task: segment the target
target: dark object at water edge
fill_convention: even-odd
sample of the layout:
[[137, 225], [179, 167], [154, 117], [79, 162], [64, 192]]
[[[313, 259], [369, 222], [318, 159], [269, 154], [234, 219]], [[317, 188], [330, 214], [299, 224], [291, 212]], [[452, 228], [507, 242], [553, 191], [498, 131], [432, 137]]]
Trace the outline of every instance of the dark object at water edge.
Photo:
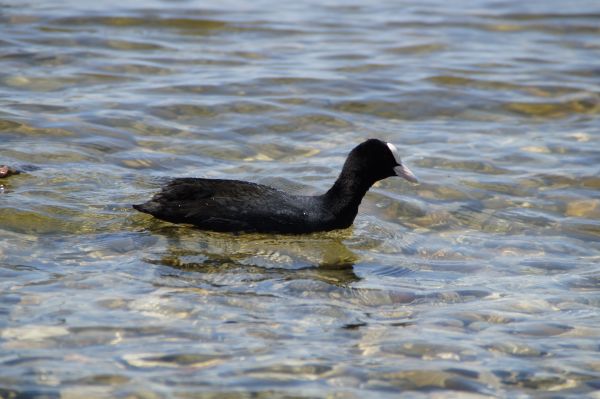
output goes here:
[[314, 196], [293, 195], [267, 186], [244, 181], [195, 178], [178, 178], [171, 181], [148, 202], [132, 206], [138, 210], [169, 222], [193, 224], [201, 229], [225, 232], [302, 233], [340, 229], [351, 226], [356, 216], [362, 199], [370, 187], [377, 181], [393, 176], [400, 176], [411, 182], [417, 182], [416, 176], [402, 163], [395, 145], [376, 139], [369, 139], [356, 147], [351, 151], [336, 182], [325, 194]]
[[21, 173], [20, 171], [10, 167], [6, 165], [0, 165], [0, 178], [4, 178], [8, 177], [12, 175], [20, 174]]

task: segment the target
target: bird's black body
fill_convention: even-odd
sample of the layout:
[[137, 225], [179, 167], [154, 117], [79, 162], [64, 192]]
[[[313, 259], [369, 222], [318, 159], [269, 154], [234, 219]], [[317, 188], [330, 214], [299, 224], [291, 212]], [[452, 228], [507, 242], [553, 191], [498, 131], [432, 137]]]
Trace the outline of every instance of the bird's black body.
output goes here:
[[[320, 230], [336, 229], [334, 217], [324, 206], [322, 197], [294, 196], [267, 186], [243, 181], [194, 178], [180, 178], [173, 180], [149, 202], [134, 206], [137, 210], [151, 214], [158, 218], [172, 222], [193, 224], [203, 229], [217, 231], [257, 231], [287, 233], [302, 233]], [[324, 229], [317, 227], [322, 225], [328, 227]]]
[[322, 195], [314, 196], [293, 195], [267, 186], [243, 181], [195, 178], [177, 178], [169, 183], [148, 202], [133, 206], [138, 210], [152, 215], [160, 219], [175, 223], [188, 223], [205, 230], [228, 232], [236, 231], [278, 233], [305, 233], [346, 228], [352, 225], [362, 198], [374, 182], [397, 174], [413, 181], [417, 181], [409, 170], [402, 165], [393, 146], [376, 139], [370, 139], [357, 146], [348, 156], [341, 173], [332, 188]]

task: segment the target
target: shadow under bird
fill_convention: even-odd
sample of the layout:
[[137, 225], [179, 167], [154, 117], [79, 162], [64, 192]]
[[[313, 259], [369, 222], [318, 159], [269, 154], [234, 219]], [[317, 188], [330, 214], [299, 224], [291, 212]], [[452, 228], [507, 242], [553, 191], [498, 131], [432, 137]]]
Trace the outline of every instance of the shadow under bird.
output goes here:
[[325, 194], [313, 196], [293, 195], [268, 186], [244, 181], [196, 178], [177, 178], [171, 181], [149, 201], [142, 204], [132, 205], [136, 210], [150, 214], [157, 218], [174, 223], [192, 224], [201, 229], [224, 232], [251, 232], [296, 234], [347, 228], [351, 226], [358, 212], [358, 208], [364, 195], [375, 182], [393, 176], [399, 176], [411, 182], [417, 183], [415, 175], [402, 163], [396, 147], [392, 144], [376, 139], [369, 139], [355, 147], [349, 154], [339, 176], [331, 188]]

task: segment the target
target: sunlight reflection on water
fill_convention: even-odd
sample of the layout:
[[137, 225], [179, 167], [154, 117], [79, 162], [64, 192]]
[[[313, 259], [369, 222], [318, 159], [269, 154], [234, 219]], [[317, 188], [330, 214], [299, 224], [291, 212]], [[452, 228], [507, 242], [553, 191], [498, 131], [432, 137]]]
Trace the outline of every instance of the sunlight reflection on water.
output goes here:
[[[208, 397], [212, 395], [321, 397], [331, 395], [394, 397], [400, 392], [508, 396], [593, 394], [600, 386], [598, 355], [600, 226], [599, 66], [600, 7], [593, 1], [556, 2], [357, 2], [174, 2], [141, 0], [132, 2], [4, 2], [0, 40], [0, 141], [0, 162], [25, 172], [1, 180], [0, 201], [0, 397]], [[393, 178], [380, 182], [369, 193], [351, 230], [300, 236], [238, 235], [210, 233], [164, 223], [134, 212], [129, 205], [150, 197], [169, 176], [196, 176], [249, 180], [304, 194], [324, 192], [335, 179], [350, 148], [369, 136], [393, 142], [422, 182], [417, 187]]]

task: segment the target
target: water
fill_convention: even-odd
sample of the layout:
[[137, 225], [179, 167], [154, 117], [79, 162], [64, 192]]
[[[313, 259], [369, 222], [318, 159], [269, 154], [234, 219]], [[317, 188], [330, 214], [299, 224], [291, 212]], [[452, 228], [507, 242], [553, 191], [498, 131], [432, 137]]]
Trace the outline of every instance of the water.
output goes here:
[[[0, 21], [0, 161], [25, 172], [0, 181], [0, 397], [244, 398], [249, 397], [395, 397], [401, 391], [413, 397], [582, 397], [600, 397], [600, 67], [600, 5], [595, 1], [473, 2], [464, 1], [296, 2], [104, 1], [2, 1]], [[324, 192], [334, 180], [349, 149], [369, 136], [396, 143], [405, 161], [421, 179], [420, 186], [391, 178], [375, 186], [364, 199], [353, 229], [303, 236], [237, 235], [209, 233], [161, 222], [132, 210], [130, 204], [148, 199], [168, 176], [199, 176], [250, 180], [301, 193]]]

